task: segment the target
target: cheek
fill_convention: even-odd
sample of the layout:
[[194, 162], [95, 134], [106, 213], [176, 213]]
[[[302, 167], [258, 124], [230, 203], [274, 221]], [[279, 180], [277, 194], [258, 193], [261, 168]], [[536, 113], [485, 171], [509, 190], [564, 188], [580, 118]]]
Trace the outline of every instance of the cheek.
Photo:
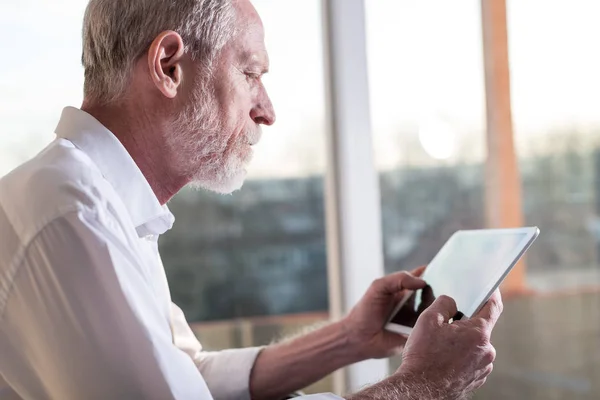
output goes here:
[[220, 126], [220, 132], [219, 137], [225, 148], [225, 153], [238, 153], [240, 148], [249, 147], [247, 144], [249, 140], [248, 136], [248, 132], [254, 129], [253, 122], [250, 116], [250, 91], [249, 86], [246, 81], [241, 81], [220, 92], [218, 98], [218, 107]]
[[229, 140], [234, 138], [234, 137], [242, 135], [247, 128], [249, 118], [243, 107], [236, 101], [232, 101], [218, 111], [220, 112], [219, 120], [221, 123], [221, 130], [224, 136]]
[[230, 100], [228, 104], [228, 113], [230, 117], [230, 122], [241, 128], [246, 125], [250, 121], [252, 121], [250, 117], [254, 97], [253, 92], [254, 90], [248, 82], [244, 81], [239, 84], [232, 90]]
[[239, 76], [239, 71], [234, 71], [224, 77], [216, 91], [217, 101], [221, 110], [226, 117], [228, 126], [238, 125], [242, 115], [249, 116], [253, 89], [247, 80], [245, 76]]
[[233, 125], [222, 131], [220, 136], [223, 150], [222, 154], [224, 158], [228, 158], [232, 157], [244, 160], [252, 155], [252, 148], [248, 143], [249, 141], [246, 127], [240, 122], [239, 118], [236, 118], [231, 121]]

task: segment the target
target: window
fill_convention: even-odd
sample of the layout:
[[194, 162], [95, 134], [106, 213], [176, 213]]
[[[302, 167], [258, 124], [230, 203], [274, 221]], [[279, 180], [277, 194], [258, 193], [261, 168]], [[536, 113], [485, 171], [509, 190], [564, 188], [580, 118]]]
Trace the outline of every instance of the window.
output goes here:
[[[524, 212], [527, 223], [539, 225], [543, 233], [528, 255], [527, 276], [531, 288], [542, 291], [559, 290], [583, 286], [600, 284], [600, 232], [599, 228], [600, 164], [600, 54], [589, 50], [595, 46], [600, 29], [594, 18], [600, 10], [600, 6], [594, 2], [580, 0], [566, 3], [553, 1], [508, 2], [508, 19], [514, 125], [516, 142], [523, 182]], [[558, 23], [565, 29], [555, 29]]]
[[600, 32], [595, 16], [600, 12], [600, 4], [594, 1], [580, 0], [567, 2], [534, 0], [529, 1], [507, 0], [513, 121], [516, 149], [518, 153], [523, 193], [523, 212], [526, 224], [540, 226], [541, 234], [526, 258], [526, 279], [532, 295], [506, 300], [506, 311], [494, 334], [499, 359], [489, 385], [480, 393], [482, 399], [526, 398], [531, 399], [581, 399], [598, 398], [600, 391], [597, 381], [599, 352], [596, 339], [600, 334], [600, 297], [597, 289], [600, 282], [598, 219], [600, 124], [600, 75], [600, 56], [594, 51]]
[[[542, 233], [526, 257], [527, 294], [505, 296], [505, 311], [492, 338], [498, 353], [494, 372], [475, 398], [487, 399], [595, 399], [600, 391], [596, 382], [598, 353], [595, 339], [600, 333], [600, 299], [597, 288], [600, 281], [598, 176], [600, 169], [600, 76], [600, 57], [592, 49], [600, 32], [594, 18], [600, 10], [594, 2], [509, 1], [507, 5], [514, 133], [523, 191], [523, 212], [526, 225], [539, 225]], [[374, 142], [377, 165], [380, 174], [386, 271], [409, 268], [428, 261], [455, 229], [485, 227], [484, 213], [485, 111], [480, 3], [475, 0], [458, 4], [432, 0], [424, 3], [367, 1], [369, 59]]]
[[4, 175], [17, 166], [35, 155], [54, 138], [54, 131], [63, 107], [67, 105], [80, 105], [82, 100], [83, 72], [81, 65], [81, 28], [86, 1], [80, 0], [63, 0], [60, 4], [36, 0], [27, 0], [15, 2], [0, 2], [0, 47], [4, 55], [0, 71], [0, 176]]
[[480, 9], [477, 1], [473, 0], [456, 3], [441, 0], [386, 2], [371, 0], [366, 2], [368, 59], [375, 159], [380, 176], [385, 267], [387, 273], [427, 263], [451, 234], [458, 229], [483, 226], [483, 186], [485, 122]]

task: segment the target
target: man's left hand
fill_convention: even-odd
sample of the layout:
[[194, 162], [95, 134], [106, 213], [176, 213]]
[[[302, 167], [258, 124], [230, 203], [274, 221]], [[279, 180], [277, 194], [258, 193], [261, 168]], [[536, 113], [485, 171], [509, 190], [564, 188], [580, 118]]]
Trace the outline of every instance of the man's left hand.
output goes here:
[[400, 272], [388, 275], [374, 281], [360, 301], [341, 322], [347, 334], [348, 343], [359, 359], [384, 358], [400, 354], [406, 341], [407, 337], [383, 329], [394, 308], [409, 290], [423, 289], [426, 285], [425, 281], [419, 278], [426, 267], [421, 267], [409, 272]]

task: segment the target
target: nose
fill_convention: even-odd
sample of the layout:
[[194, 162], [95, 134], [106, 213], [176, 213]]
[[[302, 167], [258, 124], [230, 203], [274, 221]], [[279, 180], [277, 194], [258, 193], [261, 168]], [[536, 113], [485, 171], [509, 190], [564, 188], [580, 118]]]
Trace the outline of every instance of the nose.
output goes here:
[[274, 124], [276, 117], [275, 113], [274, 108], [268, 95], [264, 91], [262, 98], [255, 107], [253, 107], [250, 113], [250, 116], [256, 124], [260, 124], [269, 126]]

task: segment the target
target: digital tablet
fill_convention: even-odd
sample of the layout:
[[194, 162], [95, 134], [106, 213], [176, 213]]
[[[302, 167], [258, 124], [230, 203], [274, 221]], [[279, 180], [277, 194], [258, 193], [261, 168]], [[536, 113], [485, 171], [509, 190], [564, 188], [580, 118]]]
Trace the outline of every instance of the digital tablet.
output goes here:
[[409, 335], [420, 314], [440, 295], [447, 295], [455, 300], [459, 312], [454, 319], [470, 318], [478, 312], [540, 233], [538, 227], [524, 227], [526, 228], [508, 229], [466, 230], [456, 232], [444, 245], [425, 270], [422, 277], [428, 283], [425, 288], [407, 293], [394, 310], [386, 325], [386, 329], [400, 334]]

